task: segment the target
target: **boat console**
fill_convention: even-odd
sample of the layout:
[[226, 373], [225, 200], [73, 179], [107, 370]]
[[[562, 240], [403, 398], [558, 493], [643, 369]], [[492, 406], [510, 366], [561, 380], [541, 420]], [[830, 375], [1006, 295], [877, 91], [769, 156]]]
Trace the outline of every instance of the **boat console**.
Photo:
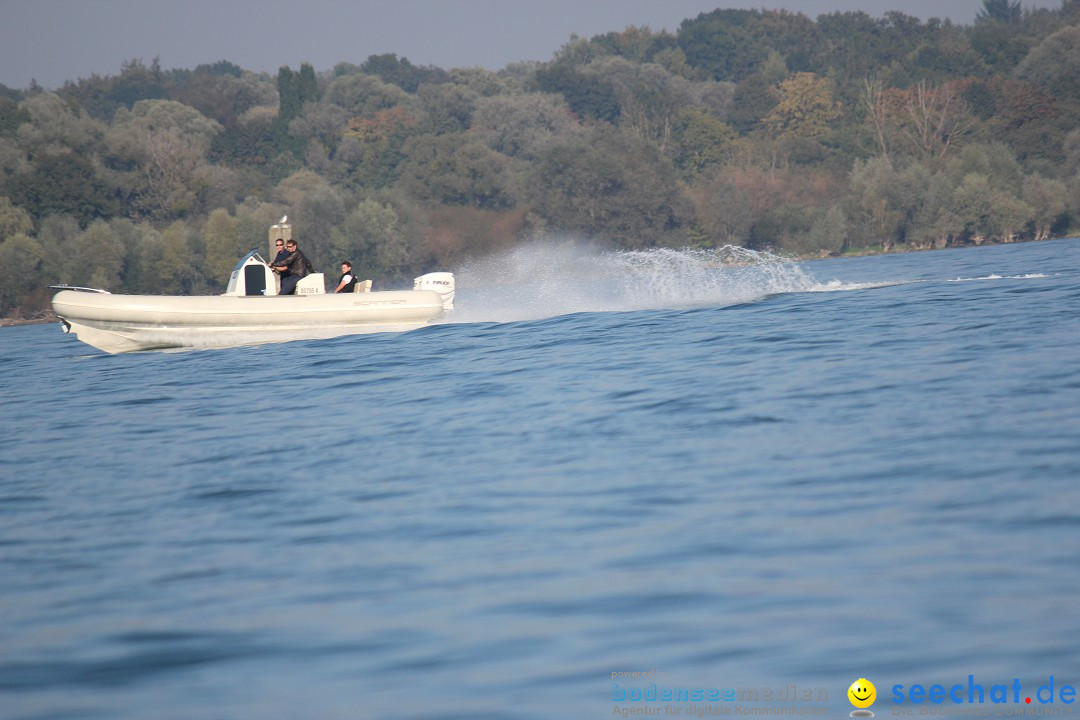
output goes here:
[[[259, 254], [257, 249], [253, 248], [234, 267], [224, 296], [269, 296], [278, 295], [279, 279], [268, 264]], [[300, 295], [325, 293], [323, 273], [315, 273], [302, 279], [297, 285], [296, 294]]]

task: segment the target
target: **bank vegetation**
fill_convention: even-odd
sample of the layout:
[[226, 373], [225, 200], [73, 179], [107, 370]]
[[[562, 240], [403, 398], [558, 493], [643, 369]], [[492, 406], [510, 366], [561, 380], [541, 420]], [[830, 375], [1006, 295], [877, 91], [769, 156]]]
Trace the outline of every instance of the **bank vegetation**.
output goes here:
[[220, 293], [235, 260], [251, 247], [265, 248], [267, 227], [287, 213], [316, 268], [331, 271], [347, 257], [361, 274], [391, 283], [543, 236], [574, 237], [614, 248], [746, 246], [808, 256], [1033, 240], [1059, 235], [1080, 225], [1080, 0], [1065, 0], [1058, 10], [1025, 10], [1017, 0], [986, 0], [971, 26], [891, 12], [878, 19], [861, 12], [837, 12], [813, 18], [792, 12], [720, 9], [685, 20], [674, 34], [632, 27], [587, 39], [574, 36], [547, 61], [515, 64], [498, 71], [420, 66], [390, 53], [322, 70], [282, 67], [276, 76], [250, 72], [230, 62], [173, 70], [133, 59], [115, 75], [81, 78], [56, 89], [0, 87], [0, 316], [32, 315], [48, 306], [48, 285], [61, 282], [135, 293]]

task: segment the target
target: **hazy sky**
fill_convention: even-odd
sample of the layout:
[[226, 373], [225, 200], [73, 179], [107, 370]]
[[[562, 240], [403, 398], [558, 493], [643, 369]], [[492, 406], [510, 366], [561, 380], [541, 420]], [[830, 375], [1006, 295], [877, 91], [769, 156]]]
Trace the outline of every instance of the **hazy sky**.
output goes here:
[[[496, 70], [518, 60], [548, 60], [573, 34], [589, 37], [634, 25], [675, 31], [682, 20], [718, 8], [786, 8], [814, 18], [825, 12], [861, 10], [876, 17], [891, 9], [921, 18], [944, 17], [968, 25], [983, 6], [982, 0], [0, 0], [0, 83], [16, 89], [26, 88], [32, 79], [49, 89], [94, 74], [118, 74], [122, 62], [139, 58], [148, 64], [157, 56], [163, 68], [190, 68], [224, 59], [250, 70], [276, 73], [279, 66], [310, 62], [319, 73], [341, 62], [362, 63], [370, 54], [395, 53], [418, 65], [434, 65], [444, 68], [478, 66]], [[1021, 0], [1024, 7], [1059, 8], [1062, 0]]]

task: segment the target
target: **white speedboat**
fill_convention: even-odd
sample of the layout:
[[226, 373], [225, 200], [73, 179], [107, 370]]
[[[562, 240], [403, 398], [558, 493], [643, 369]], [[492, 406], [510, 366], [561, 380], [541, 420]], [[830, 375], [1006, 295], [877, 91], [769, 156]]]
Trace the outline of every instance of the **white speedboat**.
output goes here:
[[429, 273], [414, 280], [414, 290], [370, 291], [370, 281], [357, 282], [356, 293], [326, 293], [323, 273], [311, 273], [298, 283], [294, 295], [278, 295], [276, 275], [254, 249], [235, 266], [225, 293], [219, 296], [166, 296], [113, 294], [97, 289], [60, 286], [51, 303], [66, 332], [73, 332], [79, 340], [108, 353], [179, 348], [217, 348], [377, 332], [394, 332], [412, 329], [428, 324], [453, 308], [454, 278], [450, 272]]

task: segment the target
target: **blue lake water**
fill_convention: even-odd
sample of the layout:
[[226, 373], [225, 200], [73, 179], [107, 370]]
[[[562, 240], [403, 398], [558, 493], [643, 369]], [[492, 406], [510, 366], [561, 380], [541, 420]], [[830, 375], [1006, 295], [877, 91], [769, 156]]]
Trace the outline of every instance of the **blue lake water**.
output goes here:
[[[1046, 683], [1080, 685], [1080, 240], [802, 263], [766, 259], [730, 267], [699, 253], [664, 251], [612, 255], [562, 247], [535, 248], [458, 271], [458, 307], [452, 322], [407, 333], [203, 351], [105, 356], [50, 325], [0, 329], [0, 369], [5, 380], [0, 433], [0, 718], [367, 718], [483, 719], [600, 718], [645, 708], [692, 717], [693, 703], [617, 700], [629, 687], [796, 688], [827, 694], [815, 707], [846, 718], [848, 684], [863, 676], [878, 685], [877, 716], [892, 715], [892, 685], [1022, 682], [1025, 694]], [[613, 679], [613, 673], [658, 671], [659, 675]], [[776, 696], [753, 706], [792, 708]]]

